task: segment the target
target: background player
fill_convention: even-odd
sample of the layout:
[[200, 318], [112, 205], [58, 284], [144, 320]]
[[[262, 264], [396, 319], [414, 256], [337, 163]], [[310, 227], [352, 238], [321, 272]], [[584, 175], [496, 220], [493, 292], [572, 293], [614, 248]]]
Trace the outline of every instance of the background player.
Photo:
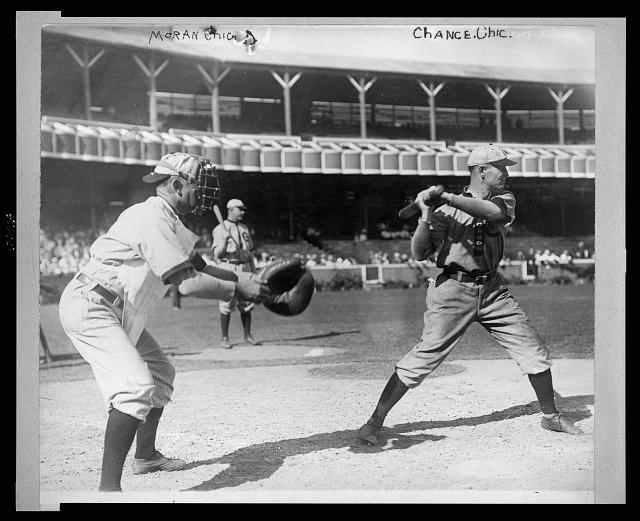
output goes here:
[[[242, 223], [247, 208], [240, 199], [230, 199], [227, 204], [227, 218], [213, 229], [212, 254], [219, 267], [238, 273], [255, 272], [255, 262], [253, 254], [254, 244], [248, 227]], [[230, 300], [220, 300], [219, 305], [221, 332], [221, 347], [231, 350], [232, 346], [229, 340], [229, 330], [231, 314], [237, 306], [239, 310], [245, 341], [254, 345], [259, 344], [253, 338], [251, 332], [251, 311], [254, 306], [253, 302], [247, 301], [238, 295], [234, 295]]]
[[189, 212], [200, 213], [211, 208], [218, 195], [219, 189], [214, 169], [205, 158], [174, 152], [163, 157], [152, 172], [143, 178], [144, 182], [156, 184], [156, 195], [123, 211], [108, 231], [94, 242], [90, 250], [91, 260], [70, 282], [61, 295], [59, 310], [61, 324], [75, 347], [91, 366], [109, 413], [106, 427], [100, 486], [100, 491], [119, 491], [123, 464], [135, 437], [137, 442], [132, 472], [138, 474], [160, 470], [171, 471], [179, 470], [187, 463], [183, 460], [166, 458], [155, 447], [156, 433], [161, 415], [172, 394], [175, 370], [157, 343], [145, 328], [147, 317], [166, 292], [170, 283], [176, 285], [182, 294], [205, 298], [229, 300], [236, 295], [247, 301], [261, 301], [269, 295], [268, 288], [248, 273], [234, 274], [209, 265], [193, 250], [198, 238], [183, 225], [178, 216]]
[[508, 289], [502, 276], [497, 270], [503, 253], [507, 227], [513, 223], [515, 216], [515, 196], [505, 189], [507, 166], [515, 164], [498, 146], [491, 144], [475, 148], [467, 159], [471, 180], [461, 195], [444, 192], [429, 205], [424, 204], [437, 191], [435, 186], [419, 193], [415, 202], [420, 206], [421, 214], [412, 241], [412, 252], [416, 260], [424, 260], [437, 253], [436, 265], [443, 270], [435, 282], [429, 285], [426, 299], [427, 309], [424, 315], [424, 328], [420, 342], [396, 364], [396, 369], [383, 391], [376, 408], [367, 423], [359, 429], [357, 436], [371, 444], [377, 444], [377, 436], [389, 411], [409, 389], [417, 386], [444, 361], [471, 323], [477, 321], [506, 349], [529, 379], [537, 397], [543, 414], [541, 422], [543, 428], [573, 434], [582, 434], [581, 430], [560, 414], [555, 407], [549, 351]]

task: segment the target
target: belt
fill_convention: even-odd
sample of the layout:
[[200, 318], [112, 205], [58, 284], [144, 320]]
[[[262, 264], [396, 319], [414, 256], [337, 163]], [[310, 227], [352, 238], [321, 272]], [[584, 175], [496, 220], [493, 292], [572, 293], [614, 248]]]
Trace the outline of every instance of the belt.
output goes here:
[[454, 279], [460, 282], [470, 282], [481, 285], [481, 284], [485, 284], [490, 280], [491, 280], [496, 273], [496, 270], [492, 270], [492, 271], [481, 274], [474, 275], [466, 272], [460, 271], [442, 272], [446, 277]]
[[241, 261], [237, 259], [221, 259], [222, 262], [233, 264], [244, 264], [245, 262], [246, 261]]
[[[123, 300], [116, 294], [108, 289], [98, 284], [91, 290], [94, 291], [104, 298], [107, 302], [121, 311], [123, 310], [124, 304]], [[95, 283], [94, 279], [81, 272], [76, 275], [77, 280], [86, 285]]]

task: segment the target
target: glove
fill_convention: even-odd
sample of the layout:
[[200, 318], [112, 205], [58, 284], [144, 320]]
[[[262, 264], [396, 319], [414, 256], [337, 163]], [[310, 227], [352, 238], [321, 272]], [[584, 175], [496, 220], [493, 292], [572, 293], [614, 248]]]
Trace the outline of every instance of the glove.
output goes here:
[[238, 278], [236, 285], [236, 291], [243, 300], [259, 303], [272, 299], [272, 294], [269, 286], [262, 281], [259, 277], [254, 274], [245, 272], [241, 272], [237, 274]]
[[292, 316], [302, 313], [308, 306], [315, 289], [315, 284], [312, 276], [299, 259], [281, 259], [266, 266], [259, 272], [259, 276], [271, 290], [272, 298], [264, 301], [264, 306], [275, 313], [284, 316]]

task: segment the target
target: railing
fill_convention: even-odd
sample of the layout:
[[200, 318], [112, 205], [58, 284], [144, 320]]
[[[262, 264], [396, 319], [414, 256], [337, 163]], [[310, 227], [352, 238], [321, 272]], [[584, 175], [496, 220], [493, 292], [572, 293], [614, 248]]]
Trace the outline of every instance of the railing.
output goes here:
[[[308, 142], [297, 136], [215, 133], [177, 129], [161, 132], [145, 126], [136, 126], [44, 116], [41, 121], [41, 157], [133, 164], [154, 165], [165, 153], [184, 152], [205, 156], [220, 169], [247, 172], [264, 172], [401, 175], [468, 176], [466, 160], [470, 152], [478, 143], [460, 142], [447, 146], [444, 141], [361, 139], [326, 137], [314, 137]], [[595, 174], [595, 145], [545, 145], [510, 143], [502, 143], [508, 154], [519, 162], [509, 170], [512, 177], [552, 177], [593, 178]]]

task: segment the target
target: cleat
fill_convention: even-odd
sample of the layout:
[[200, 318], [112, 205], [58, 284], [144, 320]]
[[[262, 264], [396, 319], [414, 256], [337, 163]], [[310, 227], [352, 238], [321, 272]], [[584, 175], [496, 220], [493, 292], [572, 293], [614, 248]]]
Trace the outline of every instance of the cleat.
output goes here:
[[558, 432], [562, 432], [574, 435], [579, 435], [584, 433], [580, 428], [576, 426], [570, 421], [563, 416], [562, 417], [562, 413], [558, 412], [553, 417], [549, 418], [543, 417], [541, 421], [541, 426], [545, 429]]
[[180, 470], [187, 464], [184, 460], [175, 458], [167, 458], [157, 451], [156, 454], [153, 458], [145, 459], [134, 458], [132, 464], [133, 474], [142, 474], [159, 471], [165, 471], [170, 472]]
[[360, 428], [357, 432], [356, 437], [365, 442], [369, 445], [373, 446], [377, 445], [378, 441], [377, 436], [382, 426], [375, 424], [370, 420]]

